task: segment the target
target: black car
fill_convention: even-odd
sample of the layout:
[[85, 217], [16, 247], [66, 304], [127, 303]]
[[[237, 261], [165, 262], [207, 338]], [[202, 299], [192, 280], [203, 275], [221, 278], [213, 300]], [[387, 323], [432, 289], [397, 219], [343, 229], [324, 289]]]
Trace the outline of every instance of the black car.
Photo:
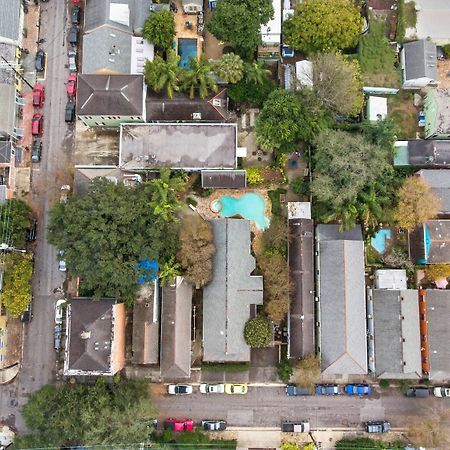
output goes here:
[[21, 321], [24, 322], [29, 322], [31, 321], [33, 317], [32, 310], [32, 298], [31, 298], [26, 310], [22, 313], [21, 317]]
[[28, 230], [28, 232], [27, 241], [30, 242], [34, 241], [36, 239], [37, 225], [37, 220], [35, 219], [33, 219], [30, 227]]
[[430, 389], [425, 387], [414, 387], [408, 389], [405, 394], [408, 397], [417, 397], [422, 398], [429, 397], [430, 395]]
[[45, 61], [46, 57], [45, 53], [42, 49], [38, 49], [38, 50], [35, 57], [35, 68], [37, 72], [43, 72], [45, 69]]
[[38, 140], [33, 140], [32, 144], [31, 161], [34, 162], [40, 162], [42, 149], [42, 141]]
[[76, 26], [72, 26], [69, 32], [68, 38], [71, 45], [75, 46], [78, 44], [79, 36], [79, 28]]
[[72, 101], [68, 101], [66, 105], [65, 112], [65, 122], [67, 123], [71, 123], [74, 121], [75, 115], [75, 105]]
[[80, 6], [76, 5], [73, 5], [71, 9], [71, 23], [75, 25], [78, 25], [80, 21]]

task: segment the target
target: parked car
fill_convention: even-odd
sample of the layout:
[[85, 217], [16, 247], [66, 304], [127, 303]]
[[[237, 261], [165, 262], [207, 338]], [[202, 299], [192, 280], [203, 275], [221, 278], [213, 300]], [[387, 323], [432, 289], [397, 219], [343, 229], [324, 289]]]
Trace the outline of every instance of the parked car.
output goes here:
[[33, 316], [32, 311], [32, 307], [33, 297], [31, 297], [26, 309], [22, 314], [21, 317], [21, 321], [24, 322], [29, 322], [32, 320]]
[[224, 393], [224, 384], [212, 384], [202, 383], [199, 388], [201, 393], [207, 394], [210, 393]]
[[347, 384], [345, 387], [345, 393], [348, 395], [370, 395], [372, 391], [372, 389], [369, 385], [363, 384]]
[[70, 186], [68, 185], [62, 185], [60, 191], [60, 203], [67, 203], [69, 194], [70, 192]]
[[310, 424], [308, 421], [304, 421], [296, 422], [287, 421], [281, 423], [281, 428], [282, 432], [299, 433], [309, 433], [310, 431]]
[[56, 324], [54, 328], [54, 349], [56, 350], [60, 350], [61, 346], [62, 332], [62, 325], [60, 324]]
[[340, 386], [332, 384], [322, 384], [320, 385], [316, 385], [315, 392], [318, 395], [337, 395], [342, 394], [342, 389]]
[[30, 242], [34, 241], [36, 239], [37, 227], [37, 220], [35, 219], [33, 219], [30, 227], [28, 230], [28, 232], [27, 241]]
[[169, 384], [168, 387], [167, 391], [169, 395], [185, 395], [192, 394], [193, 390], [192, 386], [183, 384], [179, 384], [173, 385], [175, 384]]
[[58, 299], [55, 305], [55, 324], [62, 324], [64, 312], [64, 305], [66, 304], [66, 300], [64, 299]]
[[43, 72], [45, 69], [46, 56], [45, 52], [41, 49], [38, 49], [36, 53], [35, 60], [35, 68], [37, 72]]
[[298, 386], [292, 385], [287, 385], [286, 388], [286, 392], [287, 396], [306, 396], [310, 395], [310, 392], [306, 389], [296, 387]]
[[72, 26], [69, 31], [68, 38], [71, 45], [75, 46], [78, 44], [79, 38], [79, 28], [76, 26]]
[[69, 50], [68, 52], [69, 70], [72, 72], [76, 72], [77, 70], [76, 59], [77, 55], [76, 51], [72, 50]]
[[33, 98], [32, 96], [33, 102], [33, 106], [38, 108], [42, 108], [45, 100], [45, 89], [43, 85], [39, 83], [36, 83], [33, 89]]
[[37, 113], [33, 115], [31, 129], [32, 127], [32, 135], [35, 136], [41, 136], [43, 132], [43, 114]]
[[77, 78], [76, 74], [72, 73], [71, 73], [68, 78], [66, 85], [66, 91], [69, 98], [72, 98], [76, 96], [77, 82]]
[[433, 389], [433, 393], [435, 397], [443, 398], [448, 397], [450, 397], [450, 387], [436, 387]]
[[66, 105], [65, 110], [65, 122], [67, 123], [71, 123], [74, 121], [75, 117], [75, 105], [73, 101], [69, 99], [69, 100]]
[[78, 25], [80, 21], [81, 10], [80, 6], [76, 5], [73, 5], [71, 9], [71, 23], [75, 25]]
[[202, 420], [201, 422], [201, 426], [203, 430], [210, 431], [222, 431], [226, 430], [226, 421], [222, 420]]
[[165, 420], [163, 425], [165, 429], [169, 429], [176, 432], [191, 431], [194, 429], [194, 422], [190, 419], [175, 419], [171, 418]]
[[226, 394], [244, 395], [248, 392], [248, 388], [247, 384], [225, 384], [224, 386], [224, 390]]
[[408, 397], [417, 397], [422, 398], [429, 397], [430, 395], [430, 389], [425, 387], [414, 387], [408, 389], [405, 394]]
[[42, 141], [38, 140], [33, 140], [32, 144], [31, 157], [31, 161], [34, 162], [40, 162], [42, 149]]
[[382, 433], [389, 432], [390, 430], [390, 423], [387, 421], [371, 421], [366, 423], [366, 431], [369, 433]]

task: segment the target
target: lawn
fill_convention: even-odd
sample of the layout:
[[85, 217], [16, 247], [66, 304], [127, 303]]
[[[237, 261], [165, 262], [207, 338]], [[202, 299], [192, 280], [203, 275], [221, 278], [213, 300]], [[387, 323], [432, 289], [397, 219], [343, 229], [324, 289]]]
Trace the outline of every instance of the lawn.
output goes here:
[[413, 103], [413, 93], [405, 91], [400, 91], [395, 95], [388, 96], [388, 117], [394, 121], [397, 124], [399, 131], [397, 136], [398, 140], [413, 139], [417, 138], [416, 134], [419, 131], [418, 126], [418, 111]]
[[385, 35], [385, 22], [378, 20], [371, 20], [369, 33], [361, 37], [358, 48], [358, 58], [360, 63], [364, 84], [370, 86], [400, 87], [400, 72], [396, 67], [397, 56], [390, 46], [389, 42]]

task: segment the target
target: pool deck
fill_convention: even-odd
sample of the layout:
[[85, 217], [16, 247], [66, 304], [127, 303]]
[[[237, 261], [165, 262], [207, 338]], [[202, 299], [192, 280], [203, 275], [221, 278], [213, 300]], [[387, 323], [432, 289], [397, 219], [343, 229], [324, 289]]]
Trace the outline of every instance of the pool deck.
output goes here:
[[[178, 12], [174, 14], [175, 21], [175, 25], [176, 39], [175, 37], [176, 46], [175, 50], [178, 54], [178, 38], [189, 39], [197, 39], [197, 58], [199, 58], [202, 53], [202, 45], [204, 38], [197, 33], [197, 14], [184, 14], [181, 0], [174, 0], [174, 2], [178, 8]], [[189, 21], [192, 25], [190, 29], [185, 28], [185, 21]]]

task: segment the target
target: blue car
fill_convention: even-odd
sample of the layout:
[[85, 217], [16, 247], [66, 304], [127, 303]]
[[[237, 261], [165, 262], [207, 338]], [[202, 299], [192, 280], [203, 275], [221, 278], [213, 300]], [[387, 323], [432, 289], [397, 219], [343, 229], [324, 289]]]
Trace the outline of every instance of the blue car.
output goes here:
[[361, 384], [347, 384], [345, 387], [345, 393], [349, 395], [357, 395], [361, 396], [362, 395], [370, 395], [372, 391], [372, 389], [369, 385]]
[[338, 395], [342, 393], [342, 390], [340, 386], [332, 384], [322, 384], [320, 385], [316, 385], [315, 391], [316, 395]]

